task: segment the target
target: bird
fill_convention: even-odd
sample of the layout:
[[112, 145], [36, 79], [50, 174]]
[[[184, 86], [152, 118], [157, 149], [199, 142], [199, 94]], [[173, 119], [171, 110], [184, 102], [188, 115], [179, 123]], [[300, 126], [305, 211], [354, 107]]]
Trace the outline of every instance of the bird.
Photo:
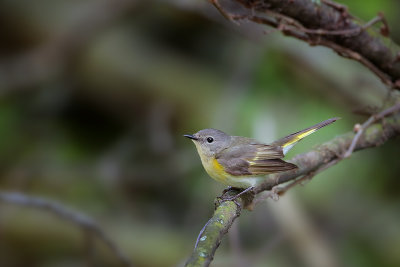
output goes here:
[[231, 136], [220, 130], [210, 128], [201, 130], [196, 133], [191, 135], [187, 134], [184, 136], [192, 140], [196, 147], [203, 166], [210, 177], [219, 182], [233, 188], [244, 189], [240, 194], [250, 191], [256, 186], [265, 181], [267, 175], [270, 174], [293, 170], [298, 168], [294, 163], [287, 162], [282, 159], [292, 147], [304, 138], [322, 128], [336, 121], [341, 118], [335, 117], [321, 122], [305, 129], [291, 134], [269, 144], [264, 143], [251, 138], [239, 136]]

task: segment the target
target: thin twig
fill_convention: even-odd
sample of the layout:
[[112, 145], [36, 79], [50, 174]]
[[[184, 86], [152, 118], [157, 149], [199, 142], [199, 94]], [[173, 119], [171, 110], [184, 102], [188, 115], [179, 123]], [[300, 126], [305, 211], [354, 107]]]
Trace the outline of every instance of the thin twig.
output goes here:
[[350, 36], [354, 36], [359, 34], [363, 31], [367, 29], [376, 23], [383, 21], [383, 20], [382, 16], [378, 15], [362, 26], [353, 29], [335, 30], [315, 29], [310, 29], [303, 27], [298, 30], [300, 30], [306, 33], [320, 35], [340, 35], [349, 37]]
[[214, 5], [219, 12], [227, 19], [231, 21], [236, 23], [237, 20], [240, 19], [240, 15], [238, 15], [232, 14], [224, 10], [222, 6], [221, 5], [218, 0], [208, 0], [210, 1], [212, 5]]
[[301, 184], [305, 181], [309, 181], [310, 180], [316, 175], [326, 169], [338, 163], [340, 159], [340, 158], [335, 159], [337, 160], [333, 160], [325, 164], [324, 164], [317, 169], [306, 174], [297, 179], [296, 179], [289, 183], [283, 186], [279, 184], [275, 186], [273, 186], [271, 190], [264, 194], [259, 197], [255, 198], [252, 204], [251, 205], [251, 210], [252, 208], [253, 210], [256, 205], [264, 200], [269, 198], [275, 201], [278, 201], [280, 197], [293, 187], [299, 184]]
[[297, 185], [301, 184], [305, 181], [309, 181], [310, 180], [319, 173], [338, 163], [340, 159], [339, 158], [335, 160], [333, 160], [321, 166], [316, 170], [311, 172], [306, 175], [302, 176], [301, 178], [297, 179], [290, 183], [284, 186], [277, 186], [273, 187], [271, 191], [272, 191], [280, 196], [284, 194], [290, 189]]
[[383, 22], [385, 27], [387, 27], [387, 24], [383, 14], [380, 13], [375, 17], [368, 22], [361, 26], [349, 29], [337, 30], [330, 30], [321, 28], [317, 29], [310, 29], [304, 26], [298, 21], [290, 17], [280, 13], [266, 9], [265, 13], [270, 16], [278, 19], [288, 25], [292, 26], [296, 29], [300, 31], [308, 34], [319, 35], [340, 35], [348, 37], [355, 36], [359, 34], [363, 31], [369, 28], [373, 25], [379, 22]]
[[213, 219], [211, 218], [210, 218], [200, 231], [198, 236], [196, 240], [195, 246], [195, 250], [197, 247], [201, 237], [204, 232], [205, 229], [211, 221]]
[[332, 49], [341, 56], [344, 57], [358, 61], [372, 71], [375, 75], [379, 77], [382, 82], [389, 87], [395, 87], [395, 85], [391, 80], [389, 76], [370, 61], [359, 53], [330, 41], [325, 39], [315, 39], [317, 40], [313, 40], [309, 41], [310, 45], [319, 45], [328, 47]]
[[349, 15], [348, 10], [347, 6], [343, 5], [340, 4], [329, 0], [322, 0], [320, 1], [326, 4], [326, 5], [331, 7], [343, 14], [347, 14], [345, 15], [351, 18], [355, 18], [350, 14]]
[[44, 210], [53, 214], [61, 218], [62, 219], [73, 223], [84, 230], [86, 233], [96, 237], [100, 239], [113, 253], [123, 266], [132, 266], [132, 263], [130, 261], [122, 252], [117, 246], [105, 233], [91, 218], [84, 214], [73, 210], [63, 205], [52, 200], [35, 197], [28, 196], [24, 194], [15, 192], [11, 193], [5, 192], [0, 192], [0, 201], [3, 202], [12, 204]]
[[387, 116], [392, 114], [400, 110], [400, 103], [397, 104], [392, 106], [388, 108], [377, 114], [373, 115], [359, 127], [358, 126], [357, 132], [350, 145], [348, 149], [343, 155], [342, 157], [345, 158], [350, 157], [354, 150], [356, 146], [358, 141], [365, 130], [367, 128], [372, 124], [382, 119]]
[[[264, 12], [271, 17], [279, 19], [281, 22], [283, 21], [288, 25], [294, 26], [298, 30], [305, 33], [316, 35], [341, 35], [349, 37], [357, 35], [363, 31], [367, 29], [373, 25], [379, 22], [384, 22], [386, 28], [387, 26], [386, 20], [381, 12], [375, 17], [368, 22], [361, 26], [355, 28], [349, 29], [338, 30], [316, 29], [311, 29], [304, 27], [301, 23], [294, 19], [279, 13], [266, 9]], [[210, 0], [210, 1], [224, 17], [231, 21], [235, 22], [239, 20], [246, 19], [259, 23], [266, 24], [273, 27], [277, 27], [280, 23], [277, 22], [268, 17], [263, 17], [254, 15], [254, 6], [251, 15], [240, 14], [233, 14], [225, 10], [224, 9], [219, 2], [219, 0]]]

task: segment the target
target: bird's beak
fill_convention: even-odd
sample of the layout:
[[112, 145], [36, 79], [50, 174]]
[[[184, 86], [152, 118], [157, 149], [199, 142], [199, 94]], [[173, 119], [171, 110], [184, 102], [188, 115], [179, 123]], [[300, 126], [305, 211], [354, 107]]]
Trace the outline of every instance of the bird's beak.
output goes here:
[[193, 140], [198, 140], [198, 138], [193, 135], [183, 135], [183, 136]]

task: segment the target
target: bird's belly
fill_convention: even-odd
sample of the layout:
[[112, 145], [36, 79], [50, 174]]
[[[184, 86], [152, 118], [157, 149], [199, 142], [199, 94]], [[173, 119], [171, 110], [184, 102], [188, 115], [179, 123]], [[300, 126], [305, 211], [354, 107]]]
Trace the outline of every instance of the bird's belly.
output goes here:
[[240, 188], [244, 188], [253, 187], [258, 185], [264, 181], [265, 181], [265, 177], [261, 177], [245, 176], [240, 177], [236, 176], [231, 176], [226, 178], [225, 183], [226, 184], [233, 187]]

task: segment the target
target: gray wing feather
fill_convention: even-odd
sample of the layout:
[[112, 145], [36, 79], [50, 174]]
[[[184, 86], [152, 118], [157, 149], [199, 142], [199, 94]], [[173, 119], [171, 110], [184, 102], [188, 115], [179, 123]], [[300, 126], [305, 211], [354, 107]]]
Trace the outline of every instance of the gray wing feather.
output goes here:
[[281, 147], [259, 143], [253, 139], [234, 138], [232, 143], [229, 148], [228, 147], [215, 156], [219, 163], [224, 167], [225, 171], [235, 176], [245, 176], [269, 174], [271, 173], [280, 172], [297, 168], [297, 166], [291, 163], [286, 162], [281, 159], [284, 155]]

